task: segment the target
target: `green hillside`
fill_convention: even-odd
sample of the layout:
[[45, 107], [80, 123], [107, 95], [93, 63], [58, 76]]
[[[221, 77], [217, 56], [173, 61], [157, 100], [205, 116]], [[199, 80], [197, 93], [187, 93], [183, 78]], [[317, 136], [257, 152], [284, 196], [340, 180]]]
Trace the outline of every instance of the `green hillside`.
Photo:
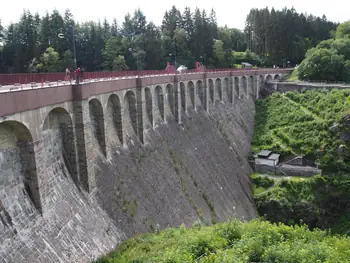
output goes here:
[[330, 130], [330, 127], [342, 117], [345, 111], [350, 110], [350, 89], [329, 91], [325, 90], [309, 90], [303, 93], [289, 92], [285, 94], [275, 93], [268, 98], [260, 99], [256, 102], [256, 124], [252, 148], [252, 152], [257, 152], [263, 149], [267, 149], [284, 154], [305, 155], [318, 161], [321, 168], [333, 170], [337, 169], [345, 170], [349, 169], [349, 165], [339, 159], [337, 155], [336, 151], [342, 143], [339, 138], [339, 134]]

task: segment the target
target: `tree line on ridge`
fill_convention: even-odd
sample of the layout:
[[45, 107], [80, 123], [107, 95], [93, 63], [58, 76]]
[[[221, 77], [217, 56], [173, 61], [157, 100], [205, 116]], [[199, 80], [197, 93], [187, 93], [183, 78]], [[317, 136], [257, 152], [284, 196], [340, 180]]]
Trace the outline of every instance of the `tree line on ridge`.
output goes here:
[[115, 18], [110, 24], [107, 20], [97, 22], [91, 21], [79, 23], [74, 20], [72, 13], [67, 9], [63, 15], [56, 10], [41, 17], [37, 14], [33, 14], [28, 10], [24, 10], [19, 21], [3, 27], [0, 19], [0, 73], [39, 72], [51, 72], [62, 71], [66, 68], [74, 69], [74, 62], [73, 33], [75, 38], [77, 65], [86, 71], [135, 70], [149, 70], [164, 69], [167, 61], [178, 66], [183, 64], [190, 68], [194, 67], [195, 61], [199, 61], [209, 68], [230, 68], [242, 62], [248, 62], [258, 66], [283, 66], [300, 63], [309, 48], [330, 37], [330, 32], [336, 28], [336, 24], [327, 20], [325, 16], [321, 18], [310, 15], [297, 13], [294, 9], [285, 9], [278, 11], [271, 9], [252, 9], [246, 18], [246, 25], [244, 30], [218, 26], [215, 11], [211, 10], [210, 14], [197, 8], [193, 11], [188, 7], [181, 11], [174, 6], [165, 12], [161, 26], [157, 26], [152, 22], [148, 22], [142, 10], [138, 9], [132, 14], [125, 15], [124, 20], [119, 24]]

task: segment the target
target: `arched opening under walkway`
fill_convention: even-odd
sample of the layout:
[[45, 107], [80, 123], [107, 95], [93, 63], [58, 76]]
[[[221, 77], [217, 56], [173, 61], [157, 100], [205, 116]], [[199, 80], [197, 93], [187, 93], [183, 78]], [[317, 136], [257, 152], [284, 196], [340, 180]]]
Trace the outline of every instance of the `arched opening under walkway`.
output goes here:
[[149, 121], [153, 128], [153, 106], [152, 95], [151, 90], [147, 87], [146, 86], [145, 91], [146, 108], [147, 116]]
[[185, 84], [182, 82], [180, 82], [180, 86], [181, 100], [181, 106], [184, 112], [186, 109], [186, 97]]
[[267, 75], [266, 78], [266, 82], [268, 82], [272, 80], [272, 76], [271, 75]]
[[157, 111], [158, 111], [162, 121], [164, 121], [164, 100], [162, 88], [161, 86], [156, 86], [155, 91], [155, 107]]
[[123, 119], [124, 121], [123, 126], [125, 127], [125, 131], [128, 135], [131, 139], [135, 134], [137, 138], [137, 134], [138, 136], [137, 129], [137, 114], [136, 97], [134, 92], [130, 90], [128, 91], [127, 91], [124, 97], [124, 110]]
[[3, 180], [2, 187], [12, 188], [15, 186], [24, 186], [24, 192], [37, 210], [42, 214], [42, 207], [40, 198], [38, 177], [37, 173], [35, 155], [33, 139], [31, 134], [27, 127], [21, 123], [16, 121], [5, 121], [0, 124], [0, 151], [1, 155], [0, 162], [0, 176]]
[[188, 96], [187, 96], [190, 100], [190, 104], [188, 106], [189, 108], [192, 107], [192, 109], [195, 109], [195, 100], [194, 85], [192, 81], [189, 81], [188, 84], [187, 92], [188, 90]]
[[201, 103], [201, 105], [206, 111], [207, 109], [207, 96], [205, 87], [203, 86], [203, 82], [200, 80], [198, 80], [196, 84], [197, 86], [198, 96]]
[[280, 76], [281, 75], [277, 74], [274, 76], [274, 80], [278, 80], [279, 81], [280, 80]]
[[112, 127], [114, 134], [119, 140], [122, 145], [123, 143], [123, 137], [122, 112], [121, 103], [119, 98], [117, 94], [113, 94], [109, 97], [107, 105], [108, 117], [108, 126]]
[[253, 76], [249, 76], [248, 79], [248, 95], [250, 96], [254, 96], [255, 93], [254, 88], [254, 81]]
[[89, 101], [89, 108], [91, 125], [92, 133], [97, 141], [102, 153], [106, 158], [106, 144], [105, 139], [104, 118], [103, 109], [99, 100], [94, 98]]
[[240, 97], [239, 86], [239, 79], [240, 78], [236, 77], [234, 79], [234, 84], [235, 96], [239, 98]]
[[209, 93], [212, 104], [214, 101], [214, 84], [212, 79], [209, 79]]
[[259, 76], [259, 83], [257, 91], [257, 98], [260, 97], [260, 93], [262, 89], [263, 88], [265, 83], [264, 80], [264, 76], [260, 75]]
[[[57, 151], [61, 152], [65, 165], [73, 180], [76, 185], [79, 186], [77, 168], [75, 145], [74, 133], [72, 120], [68, 112], [63, 108], [56, 108], [51, 110], [44, 122], [43, 129], [44, 135], [51, 140], [45, 146], [52, 149], [53, 155], [49, 161], [49, 163], [54, 163], [55, 161]], [[50, 134], [47, 133], [50, 132]]]
[[166, 87], [166, 90], [167, 100], [171, 113], [173, 117], [175, 116], [175, 112], [174, 95], [174, 90], [172, 85], [170, 84], [169, 83]]
[[248, 95], [248, 86], [247, 79], [244, 75], [241, 79], [242, 83], [243, 91], [244, 96], [247, 97]]
[[224, 81], [225, 89], [228, 102], [232, 103], [233, 101], [232, 86], [228, 78], [225, 78]]
[[218, 95], [216, 95], [219, 100], [222, 101], [222, 90], [221, 79], [217, 78], [219, 79], [216, 79], [215, 84], [216, 94]]

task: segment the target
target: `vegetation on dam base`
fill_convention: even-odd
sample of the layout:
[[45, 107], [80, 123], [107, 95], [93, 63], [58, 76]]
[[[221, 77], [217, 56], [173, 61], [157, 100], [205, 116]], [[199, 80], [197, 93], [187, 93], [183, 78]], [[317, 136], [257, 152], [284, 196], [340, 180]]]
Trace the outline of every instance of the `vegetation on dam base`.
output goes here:
[[254, 198], [259, 215], [263, 216], [271, 222], [281, 222], [290, 225], [304, 223], [311, 228], [331, 229], [331, 232], [337, 234], [345, 234], [350, 235], [350, 177], [346, 176], [334, 176], [330, 177], [320, 176], [309, 178], [294, 177], [286, 179], [275, 177], [270, 177], [255, 174], [251, 175]]
[[164, 263], [183, 263], [188, 262], [213, 263], [274, 262], [307, 263], [323, 262], [327, 263], [350, 262], [350, 241], [349, 237], [330, 236], [328, 232], [317, 230], [310, 231], [305, 225], [292, 227], [281, 224], [273, 224], [266, 221], [254, 220], [250, 222], [233, 221], [208, 227], [196, 224], [191, 228], [182, 227], [174, 229], [169, 229], [151, 234], [146, 234], [132, 238], [123, 243], [117, 250], [97, 261], [99, 263], [149, 263], [153, 262]]
[[283, 155], [303, 155], [316, 161], [319, 165], [321, 169], [331, 171], [349, 171], [349, 163], [347, 159], [342, 160], [337, 153], [338, 148], [345, 143], [340, 140], [339, 132], [335, 132], [330, 129], [334, 123], [339, 121], [344, 114], [350, 107], [350, 89], [328, 91], [325, 89], [321, 90], [308, 90], [302, 93], [288, 92], [285, 94], [275, 93], [268, 98], [256, 100], [256, 120], [254, 136], [252, 147], [252, 152], [256, 153], [263, 149], [277, 152]]

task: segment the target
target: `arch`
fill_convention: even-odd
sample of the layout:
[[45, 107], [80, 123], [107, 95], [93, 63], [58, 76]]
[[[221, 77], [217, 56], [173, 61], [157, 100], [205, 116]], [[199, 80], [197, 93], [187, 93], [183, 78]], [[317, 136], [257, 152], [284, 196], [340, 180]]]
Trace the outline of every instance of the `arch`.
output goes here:
[[260, 88], [264, 83], [264, 76], [263, 75], [259, 75], [259, 82]]
[[[36, 209], [42, 214], [42, 208], [40, 194], [39, 184], [36, 165], [34, 146], [32, 135], [25, 125], [16, 121], [5, 121], [0, 124], [0, 133], [1, 137], [0, 146], [0, 156], [1, 154], [0, 163], [0, 178], [8, 178], [2, 182], [12, 186], [15, 185], [24, 185], [24, 193], [26, 193]], [[5, 188], [7, 185], [3, 185]]]
[[162, 87], [160, 86], [156, 86], [155, 91], [155, 104], [156, 110], [158, 110], [160, 114], [161, 119], [164, 121], [164, 101]]
[[241, 96], [240, 95], [239, 90], [239, 79], [240, 78], [236, 77], [234, 79], [234, 88], [236, 96], [237, 97]]
[[136, 135], [137, 137], [137, 115], [136, 98], [135, 94], [133, 91], [129, 90], [130, 91], [127, 91], [124, 97], [124, 111], [123, 115], [124, 125], [126, 130], [124, 130], [128, 133], [129, 137], [132, 137], [132, 135]]
[[180, 86], [181, 100], [181, 106], [184, 111], [186, 111], [186, 99], [185, 88], [185, 84], [182, 82], [180, 82]]
[[108, 119], [108, 123], [113, 125], [111, 125], [121, 144], [123, 144], [123, 137], [122, 112], [121, 103], [119, 98], [117, 94], [112, 94], [108, 99], [107, 105]]
[[188, 95], [187, 97], [191, 100], [189, 100], [191, 104], [189, 105], [187, 106], [190, 107], [190, 105], [192, 105], [192, 108], [195, 109], [195, 98], [194, 93], [195, 95], [194, 90], [194, 85], [192, 81], [189, 81], [188, 84], [188, 89], [187, 87]]
[[249, 76], [248, 79], [248, 94], [249, 96], [253, 96], [255, 92], [254, 89], [254, 81], [253, 76]]
[[145, 89], [146, 110], [148, 119], [152, 126], [153, 128], [153, 106], [151, 90], [147, 87]]
[[[57, 145], [58, 149], [61, 153], [66, 167], [70, 174], [75, 184], [78, 186], [78, 176], [76, 156], [74, 135], [73, 124], [71, 117], [67, 111], [63, 108], [56, 108], [51, 110], [45, 119], [43, 126], [43, 130], [46, 134], [50, 130], [49, 137], [55, 141], [50, 143], [45, 147], [53, 147], [53, 145]], [[55, 149], [51, 152], [56, 152]]]
[[197, 90], [199, 99], [203, 108], [206, 110], [207, 110], [207, 100], [206, 89], [203, 85], [203, 82], [200, 80], [198, 80], [196, 84], [197, 86]]
[[279, 81], [280, 80], [280, 76], [281, 75], [277, 74], [274, 76], [274, 80], [278, 80]]
[[258, 96], [255, 98], [259, 98], [260, 96], [261, 91], [264, 86], [264, 77], [263, 75], [259, 75], [259, 81], [257, 86], [257, 90], [256, 94], [257, 92], [256, 96]]
[[212, 104], [214, 101], [214, 84], [212, 79], [209, 79], [209, 91], [210, 97]]
[[248, 93], [246, 92], [248, 92], [247, 87], [248, 89], [247, 84], [247, 80], [246, 76], [243, 76], [241, 80], [242, 80], [242, 85], [244, 97], [245, 95], [247, 98]]
[[174, 107], [175, 109], [174, 98], [174, 93], [173, 86], [171, 84], [167, 84], [166, 86], [166, 90], [167, 100], [172, 116], [175, 116], [175, 112]]
[[225, 78], [224, 81], [226, 94], [228, 102], [232, 103], [233, 101], [232, 86], [228, 78]]
[[266, 82], [268, 82], [272, 80], [272, 76], [270, 74], [266, 76]]
[[222, 92], [221, 79], [219, 78], [217, 78], [215, 82], [215, 86], [217, 97], [218, 99], [222, 101]]
[[92, 132], [96, 139], [104, 156], [106, 156], [106, 146], [105, 137], [104, 122], [104, 118], [103, 109], [101, 103], [98, 99], [92, 98], [89, 102], [89, 107], [91, 126]]

